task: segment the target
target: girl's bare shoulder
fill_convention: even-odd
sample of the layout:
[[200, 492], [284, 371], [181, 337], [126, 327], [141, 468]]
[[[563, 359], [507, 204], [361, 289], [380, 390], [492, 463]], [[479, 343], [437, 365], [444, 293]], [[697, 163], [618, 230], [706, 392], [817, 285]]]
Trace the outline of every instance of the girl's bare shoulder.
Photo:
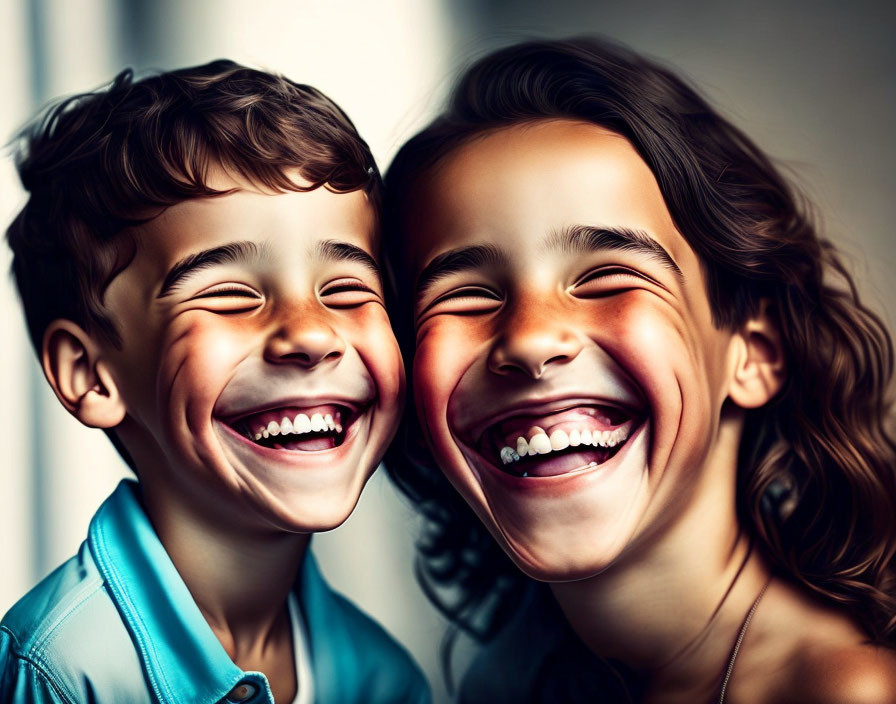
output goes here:
[[896, 650], [870, 643], [867, 634], [842, 610], [820, 602], [800, 589], [779, 583], [766, 606], [764, 626], [757, 635], [757, 659], [753, 661], [752, 676], [764, 670], [765, 694], [753, 700], [776, 704], [896, 704]]
[[770, 699], [776, 704], [896, 704], [896, 652], [889, 648], [871, 644], [865, 632], [842, 610], [820, 602], [796, 588], [785, 589], [780, 594], [780, 621], [787, 626], [789, 637], [782, 641], [788, 645], [788, 656], [782, 659], [783, 666], [780, 670], [778, 696]]
[[774, 701], [779, 704], [896, 704], [896, 653], [891, 649], [864, 643], [848, 645], [837, 645], [830, 643], [806, 645], [802, 652], [795, 654], [784, 674], [783, 687]]

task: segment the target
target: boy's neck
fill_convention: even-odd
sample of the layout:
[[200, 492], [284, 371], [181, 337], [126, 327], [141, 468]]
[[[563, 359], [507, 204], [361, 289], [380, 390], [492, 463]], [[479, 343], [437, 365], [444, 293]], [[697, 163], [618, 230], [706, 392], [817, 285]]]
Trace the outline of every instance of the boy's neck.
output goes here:
[[237, 518], [226, 524], [201, 511], [200, 507], [172, 504], [168, 494], [163, 502], [155, 500], [152, 489], [144, 484], [142, 492], [145, 508], [162, 543], [200, 610], [234, 662], [252, 658], [286, 631], [288, 638], [287, 600], [310, 541], [310, 535], [252, 529]]
[[552, 584], [552, 590], [574, 629], [588, 646], [600, 656], [618, 659], [647, 676], [652, 688], [662, 682], [674, 687], [681, 683], [706, 683], [714, 687], [723, 671], [743, 617], [768, 578], [769, 570], [738, 525], [735, 507], [735, 475], [740, 424], [727, 425], [723, 419], [720, 436], [729, 435], [706, 460], [713, 469], [702, 476], [727, 478], [699, 488], [690, 505], [663, 534], [632, 554], [626, 555], [604, 572], [585, 580]]

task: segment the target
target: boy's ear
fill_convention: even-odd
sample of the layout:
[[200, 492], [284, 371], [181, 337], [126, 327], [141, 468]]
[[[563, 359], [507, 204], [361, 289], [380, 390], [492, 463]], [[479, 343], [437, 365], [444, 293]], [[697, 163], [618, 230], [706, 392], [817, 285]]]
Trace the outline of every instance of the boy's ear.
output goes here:
[[118, 425], [124, 418], [126, 410], [108, 366], [100, 353], [100, 348], [89, 334], [74, 322], [58, 318], [48, 325], [43, 338], [41, 361], [47, 379], [63, 406], [83, 424], [91, 427], [110, 428]]
[[758, 408], [770, 401], [782, 387], [786, 379], [786, 366], [784, 352], [776, 316], [768, 300], [763, 299], [758, 312], [749, 318], [734, 336], [733, 342], [735, 346], [735, 366], [729, 387], [729, 397], [734, 403], [743, 408]]

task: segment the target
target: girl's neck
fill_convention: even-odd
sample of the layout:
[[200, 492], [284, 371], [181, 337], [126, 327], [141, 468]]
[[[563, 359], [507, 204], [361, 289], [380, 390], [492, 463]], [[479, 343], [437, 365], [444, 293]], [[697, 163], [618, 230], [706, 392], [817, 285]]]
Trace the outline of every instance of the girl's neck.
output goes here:
[[552, 584], [552, 591], [572, 626], [588, 647], [600, 656], [621, 660], [648, 679], [650, 690], [686, 691], [702, 698], [718, 687], [745, 616], [769, 577], [770, 571], [736, 521], [732, 472], [730, 487], [699, 493], [677, 521], [648, 544], [631, 550], [603, 572], [585, 580]]

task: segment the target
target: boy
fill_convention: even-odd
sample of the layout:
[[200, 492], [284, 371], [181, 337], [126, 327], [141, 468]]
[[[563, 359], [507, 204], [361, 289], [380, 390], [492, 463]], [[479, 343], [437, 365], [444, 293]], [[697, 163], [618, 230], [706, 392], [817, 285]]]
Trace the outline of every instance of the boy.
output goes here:
[[[445, 112], [400, 150], [387, 176], [390, 261], [406, 294], [407, 358], [411, 356], [417, 420], [408, 416], [407, 444], [414, 460], [388, 464], [431, 521], [421, 555], [427, 591], [460, 626], [485, 640], [498, 634], [474, 664], [463, 701], [888, 702], [896, 701], [895, 462], [886, 395], [892, 372], [892, 343], [880, 320], [863, 305], [833, 246], [821, 238], [767, 157], [669, 69], [598, 39], [520, 43], [484, 57], [463, 75]], [[535, 615], [519, 606], [526, 591], [554, 607]]]
[[127, 70], [106, 90], [61, 102], [29, 135], [19, 169], [31, 199], [8, 231], [14, 270], [33, 344], [59, 401], [84, 424], [106, 430], [140, 481], [124, 481], [96, 513], [83, 548], [14, 606], [0, 624], [0, 701], [73, 702], [426, 702], [427, 685], [409, 656], [381, 628], [325, 585], [308, 550], [310, 533], [335, 528], [347, 518], [395, 430], [404, 378], [385, 309], [377, 261], [380, 181], [369, 150], [341, 110], [317, 90], [224, 60], [133, 82]]

